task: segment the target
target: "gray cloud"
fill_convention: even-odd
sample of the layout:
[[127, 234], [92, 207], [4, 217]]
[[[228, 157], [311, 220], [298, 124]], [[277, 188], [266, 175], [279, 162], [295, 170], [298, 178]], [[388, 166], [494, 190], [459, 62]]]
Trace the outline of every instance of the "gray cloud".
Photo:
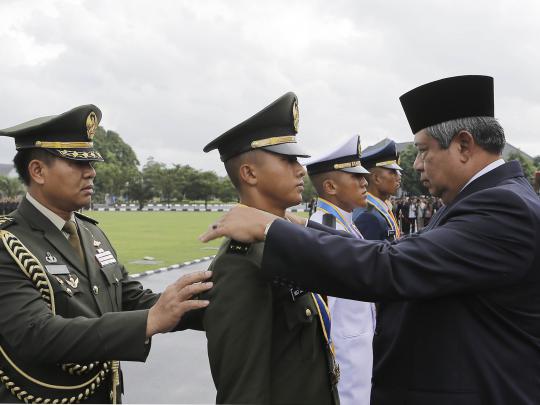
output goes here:
[[[534, 1], [402, 1], [277, 1], [267, 2], [233, 1], [66, 1], [0, 2], [0, 95], [0, 127], [6, 127], [40, 115], [60, 113], [76, 105], [93, 102], [104, 111], [103, 126], [118, 132], [130, 143], [143, 163], [149, 155], [166, 163], [180, 163], [224, 173], [216, 152], [205, 155], [200, 151], [206, 143], [287, 91], [296, 91], [300, 101], [300, 140], [316, 154], [357, 132], [366, 146], [388, 136], [400, 141], [412, 138], [398, 101], [398, 96], [416, 85], [450, 75], [474, 73], [494, 75], [496, 82], [496, 113], [505, 128], [508, 141], [534, 156], [540, 154], [540, 142], [534, 137], [540, 118], [540, 85], [536, 79], [540, 64], [538, 49], [540, 6]], [[0, 138], [0, 161], [9, 161], [15, 151], [11, 141]]]

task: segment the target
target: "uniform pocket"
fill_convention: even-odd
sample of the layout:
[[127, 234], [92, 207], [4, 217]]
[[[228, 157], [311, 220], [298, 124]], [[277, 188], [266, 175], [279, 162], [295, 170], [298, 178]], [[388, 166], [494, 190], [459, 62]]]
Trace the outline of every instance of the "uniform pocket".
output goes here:
[[101, 268], [101, 272], [105, 277], [110, 285], [114, 284], [117, 285], [119, 284], [121, 279], [122, 279], [122, 272], [120, 266], [117, 264], [112, 264]]
[[296, 301], [287, 301], [283, 303], [283, 307], [286, 323], [289, 330], [304, 326], [311, 323], [316, 322], [318, 315], [317, 307], [311, 299], [309, 295], [306, 294]]
[[101, 271], [107, 281], [109, 285], [108, 288], [111, 294], [111, 298], [115, 301], [118, 309], [121, 308], [122, 294], [121, 288], [122, 272], [121, 266], [115, 263], [101, 268]]
[[71, 318], [80, 315], [77, 308], [81, 292], [80, 288], [74, 288], [70, 286], [63, 280], [61, 284], [57, 279], [51, 281], [51, 285], [53, 290], [55, 302], [55, 313], [66, 318]]

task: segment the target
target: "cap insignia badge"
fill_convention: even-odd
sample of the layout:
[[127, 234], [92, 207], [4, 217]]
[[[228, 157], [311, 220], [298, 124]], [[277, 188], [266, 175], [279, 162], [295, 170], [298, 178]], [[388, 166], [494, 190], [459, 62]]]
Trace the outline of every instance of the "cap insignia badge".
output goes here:
[[88, 116], [86, 122], [87, 133], [89, 140], [92, 140], [95, 134], [96, 130], [98, 126], [98, 120], [96, 115], [95, 112], [91, 112]]
[[51, 254], [51, 253], [47, 251], [45, 260], [49, 263], [55, 263], [57, 262], [57, 258]]
[[299, 113], [298, 102], [296, 99], [293, 104], [292, 111], [293, 117], [293, 121], [294, 129], [297, 133], [298, 132], [299, 120]]

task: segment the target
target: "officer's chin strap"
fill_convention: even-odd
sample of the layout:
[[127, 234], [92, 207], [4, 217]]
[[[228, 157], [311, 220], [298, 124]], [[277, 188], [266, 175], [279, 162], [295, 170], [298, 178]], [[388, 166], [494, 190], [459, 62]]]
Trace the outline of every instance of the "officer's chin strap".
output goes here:
[[112, 379], [112, 402], [113, 404], [117, 404], [117, 388], [118, 388], [120, 384], [119, 371], [119, 361], [112, 361], [112, 375], [111, 373]]

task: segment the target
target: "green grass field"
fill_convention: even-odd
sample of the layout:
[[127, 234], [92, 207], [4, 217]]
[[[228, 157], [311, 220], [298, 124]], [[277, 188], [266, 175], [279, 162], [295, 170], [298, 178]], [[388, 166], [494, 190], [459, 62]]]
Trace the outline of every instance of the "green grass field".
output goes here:
[[[85, 214], [98, 220], [100, 226], [106, 233], [118, 253], [119, 259], [126, 267], [130, 273], [136, 273], [216, 254], [221, 241], [219, 240], [204, 244], [198, 241], [197, 237], [205, 231], [209, 225], [223, 213], [215, 212], [85, 212]], [[149, 265], [143, 264], [133, 264], [129, 262], [143, 259], [146, 256], [151, 256], [162, 263]]]

